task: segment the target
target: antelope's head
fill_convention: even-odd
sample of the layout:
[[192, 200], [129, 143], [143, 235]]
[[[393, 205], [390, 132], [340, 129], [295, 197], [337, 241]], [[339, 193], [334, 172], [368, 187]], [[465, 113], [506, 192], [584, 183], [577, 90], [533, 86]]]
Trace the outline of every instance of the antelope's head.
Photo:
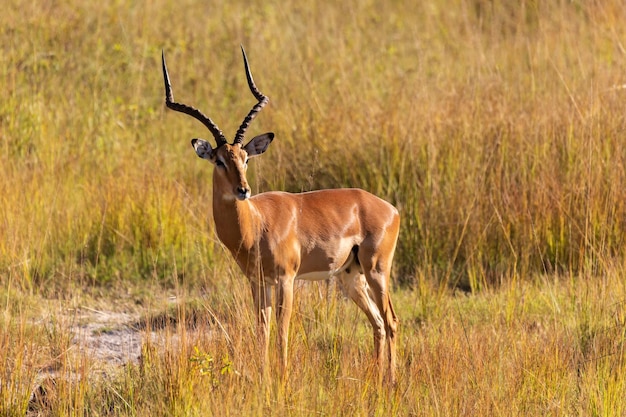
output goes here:
[[164, 55], [162, 53], [162, 64], [165, 88], [166, 106], [171, 109], [191, 116], [205, 125], [214, 137], [216, 144], [214, 149], [207, 140], [195, 138], [190, 141], [199, 157], [207, 160], [215, 165], [214, 176], [214, 189], [219, 190], [223, 198], [228, 199], [246, 200], [252, 195], [246, 176], [248, 159], [263, 154], [274, 138], [274, 133], [270, 132], [262, 134], [253, 138], [244, 146], [243, 142], [246, 130], [259, 111], [269, 102], [269, 98], [263, 95], [256, 86], [252, 77], [245, 51], [242, 46], [242, 51], [246, 75], [249, 87], [252, 93], [258, 101], [252, 108], [241, 124], [232, 143], [229, 144], [222, 132], [212, 120], [196, 108], [173, 101], [173, 95]]

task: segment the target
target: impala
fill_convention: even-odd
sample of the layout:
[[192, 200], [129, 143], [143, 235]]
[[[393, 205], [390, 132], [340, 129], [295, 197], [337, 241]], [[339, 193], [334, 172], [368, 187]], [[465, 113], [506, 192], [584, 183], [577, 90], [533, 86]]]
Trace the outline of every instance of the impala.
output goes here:
[[245, 52], [242, 46], [244, 66], [249, 87], [257, 101], [241, 124], [231, 145], [212, 120], [197, 109], [174, 101], [168, 72], [163, 53], [162, 62], [167, 107], [195, 118], [206, 126], [216, 140], [215, 148], [203, 139], [192, 139], [191, 143], [198, 156], [214, 164], [212, 205], [216, 233], [250, 281], [257, 319], [257, 333], [262, 349], [261, 367], [265, 375], [269, 356], [270, 323], [272, 290], [276, 289], [275, 302], [281, 370], [284, 376], [287, 370], [288, 329], [292, 310], [295, 279], [322, 280], [335, 276], [347, 294], [365, 313], [373, 328], [375, 357], [380, 383], [386, 342], [388, 349], [390, 382], [395, 382], [396, 340], [398, 322], [390, 297], [390, 272], [400, 226], [399, 214], [395, 207], [380, 198], [360, 189], [331, 189], [301, 193], [267, 192], [252, 196], [246, 173], [249, 159], [264, 154], [274, 137], [273, 133], [264, 133], [243, 144], [245, 132], [256, 115], [270, 100], [258, 90], [253, 80]]

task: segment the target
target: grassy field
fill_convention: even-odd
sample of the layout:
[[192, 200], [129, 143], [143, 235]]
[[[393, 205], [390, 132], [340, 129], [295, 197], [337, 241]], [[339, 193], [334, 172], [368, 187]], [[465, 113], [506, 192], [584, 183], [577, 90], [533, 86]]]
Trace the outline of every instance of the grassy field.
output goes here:
[[[420, 415], [625, 415], [626, 244], [626, 117], [626, 12], [620, 1], [503, 2], [495, 0], [363, 1], [302, 5], [298, 2], [191, 1], [109, 2], [8, 0], [0, 19], [0, 211], [0, 415]], [[372, 347], [366, 318], [322, 283], [299, 287], [292, 326], [290, 359], [293, 366], [286, 382], [259, 383], [248, 285], [213, 231], [211, 207], [211, 167], [195, 156], [188, 139], [208, 134], [198, 122], [165, 110], [159, 53], [165, 50], [176, 99], [203, 109], [230, 138], [254, 101], [247, 88], [238, 45], [245, 45], [257, 85], [271, 100], [249, 130], [249, 135], [272, 130], [277, 137], [269, 152], [252, 163], [249, 172], [254, 192], [276, 189], [294, 191], [346, 186], [365, 188], [398, 206], [403, 220], [394, 269], [394, 299], [401, 322], [399, 385], [378, 391], [368, 367]], [[83, 311], [128, 312], [144, 339], [140, 360], [114, 367], [83, 348], [73, 333]], [[158, 327], [159, 341], [152, 340], [150, 327]]]

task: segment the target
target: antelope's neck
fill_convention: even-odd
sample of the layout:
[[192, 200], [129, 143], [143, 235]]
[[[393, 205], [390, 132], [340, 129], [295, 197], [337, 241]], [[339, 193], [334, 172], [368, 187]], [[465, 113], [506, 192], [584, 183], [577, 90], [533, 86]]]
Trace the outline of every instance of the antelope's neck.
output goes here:
[[213, 213], [216, 231], [219, 238], [229, 249], [237, 257], [243, 255], [243, 252], [249, 252], [253, 249], [261, 222], [257, 211], [253, 204], [249, 199], [242, 201], [231, 199], [226, 199], [220, 194], [214, 191], [213, 200]]

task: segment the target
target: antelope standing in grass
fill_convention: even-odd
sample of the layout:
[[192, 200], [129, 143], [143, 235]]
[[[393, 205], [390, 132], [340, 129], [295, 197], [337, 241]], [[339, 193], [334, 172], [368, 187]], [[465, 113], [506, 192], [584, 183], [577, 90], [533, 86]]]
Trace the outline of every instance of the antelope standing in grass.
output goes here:
[[252, 196], [246, 173], [249, 159], [264, 154], [275, 136], [272, 132], [256, 136], [244, 145], [244, 135], [251, 122], [269, 100], [258, 89], [253, 80], [245, 52], [242, 46], [243, 61], [249, 88], [258, 101], [244, 119], [230, 145], [215, 123], [198, 109], [174, 101], [164, 55], [162, 61], [167, 108], [190, 115], [205, 125], [214, 137], [216, 146], [202, 139], [192, 139], [191, 143], [197, 155], [213, 164], [213, 193], [212, 202], [216, 233], [250, 281], [257, 319], [257, 332], [262, 350], [262, 369], [265, 374], [269, 356], [269, 344], [272, 288], [276, 289], [275, 302], [281, 370], [285, 376], [287, 365], [288, 330], [292, 310], [295, 279], [323, 280], [336, 276], [347, 294], [365, 313], [373, 328], [375, 360], [377, 365], [379, 382], [382, 381], [385, 341], [388, 347], [389, 380], [395, 383], [396, 343], [398, 322], [390, 297], [390, 272], [399, 231], [400, 221], [398, 211], [389, 203], [365, 191], [358, 189], [331, 189], [301, 193], [267, 192]]

